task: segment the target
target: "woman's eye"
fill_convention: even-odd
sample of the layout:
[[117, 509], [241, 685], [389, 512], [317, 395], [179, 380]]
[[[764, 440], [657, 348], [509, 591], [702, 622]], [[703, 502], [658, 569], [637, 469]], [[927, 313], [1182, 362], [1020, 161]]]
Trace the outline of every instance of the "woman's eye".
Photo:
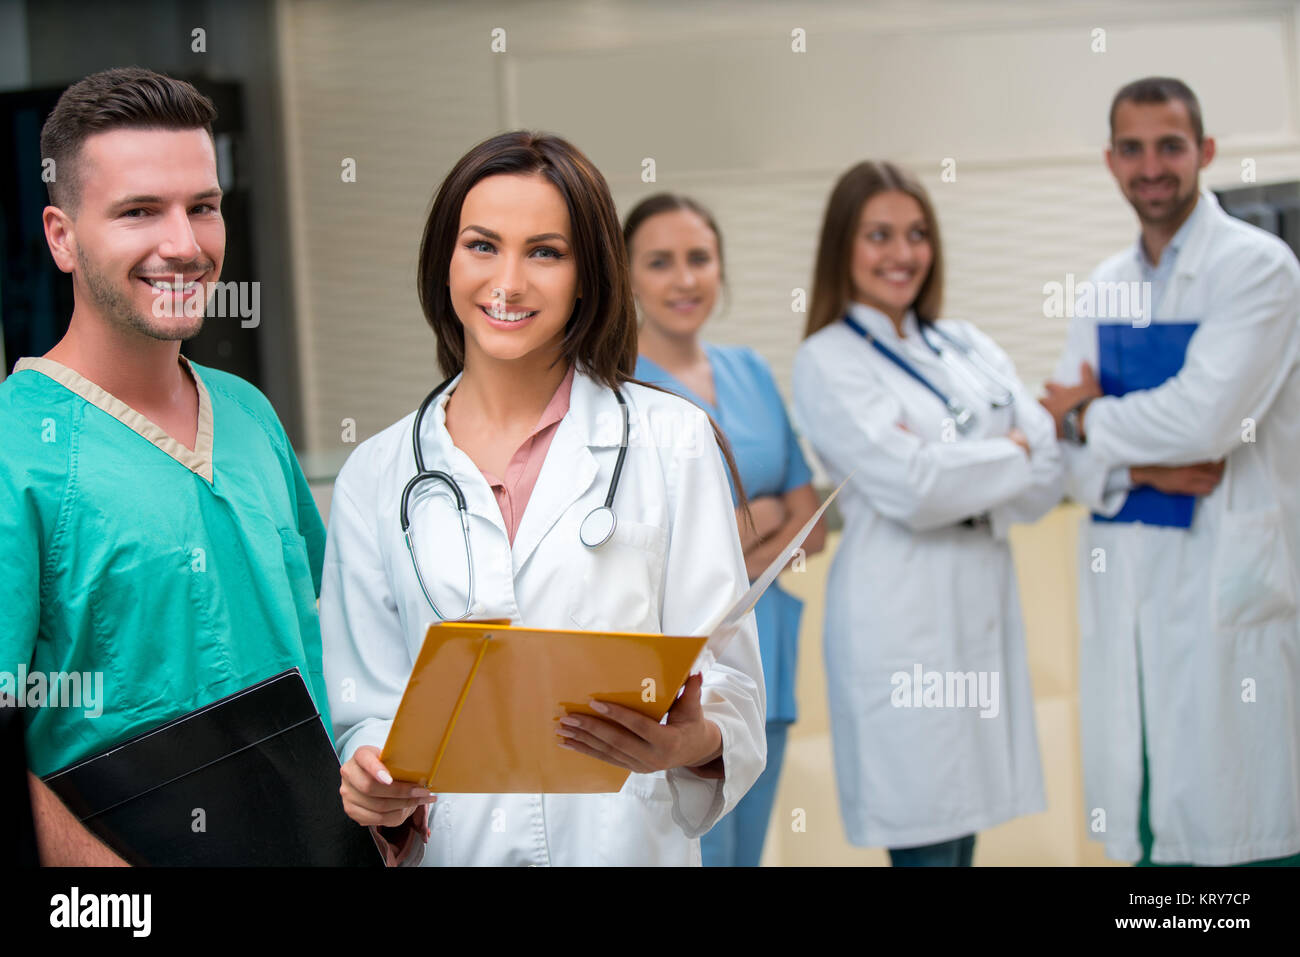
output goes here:
[[925, 242], [928, 238], [927, 231], [918, 229], [912, 231], [909, 235], [910, 241], [916, 243]]
[[706, 253], [698, 253], [692, 255], [690, 260], [693, 265], [704, 266], [710, 264], [712, 257]]
[[493, 252], [493, 247], [487, 241], [481, 240], [471, 240], [465, 244], [465, 248], [478, 252]]
[[539, 247], [534, 250], [534, 254], [540, 253], [545, 254], [542, 258], [549, 258], [558, 259], [563, 258], [563, 254], [552, 247]]
[[873, 230], [867, 236], [868, 240], [874, 242], [885, 242], [888, 238], [888, 233], [883, 230]]

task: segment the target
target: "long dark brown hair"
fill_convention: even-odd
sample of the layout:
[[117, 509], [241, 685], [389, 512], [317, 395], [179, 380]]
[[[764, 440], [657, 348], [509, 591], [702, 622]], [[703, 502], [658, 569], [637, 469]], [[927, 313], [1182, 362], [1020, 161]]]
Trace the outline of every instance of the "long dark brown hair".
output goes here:
[[[583, 153], [567, 141], [552, 134], [520, 130], [499, 134], [477, 144], [457, 162], [437, 190], [422, 238], [417, 275], [419, 300], [425, 317], [437, 336], [437, 361], [446, 377], [463, 371], [465, 356], [464, 327], [454, 310], [447, 282], [464, 200], [471, 188], [486, 177], [500, 174], [541, 175], [556, 187], [565, 201], [570, 220], [578, 287], [582, 292], [565, 326], [561, 358], [610, 390], [629, 382], [673, 394], [634, 377], [637, 354], [637, 326], [627, 258], [617, 212], [605, 178]], [[710, 419], [713, 431], [746, 513], [746, 498], [730, 446], [717, 424]]]
[[813, 286], [808, 318], [804, 334], [806, 338], [843, 317], [852, 297], [851, 268], [852, 251], [862, 209], [871, 198], [883, 192], [898, 191], [913, 197], [919, 204], [925, 219], [932, 256], [930, 269], [911, 307], [920, 322], [931, 322], [938, 318], [942, 302], [944, 272], [942, 248], [937, 218], [927, 192], [917, 179], [894, 164], [886, 161], [864, 161], [847, 170], [837, 182], [827, 202], [816, 258]]

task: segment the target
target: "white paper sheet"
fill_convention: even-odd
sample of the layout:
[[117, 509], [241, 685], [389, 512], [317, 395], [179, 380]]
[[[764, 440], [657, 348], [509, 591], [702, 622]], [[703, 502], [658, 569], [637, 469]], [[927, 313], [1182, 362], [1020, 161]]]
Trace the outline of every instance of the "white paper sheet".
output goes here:
[[692, 672], [702, 671], [716, 661], [737, 631], [739, 623], [754, 607], [762, 595], [782, 571], [851, 476], [849, 476], [830, 494], [814, 514], [734, 605], [711, 623], [697, 631], [696, 635], [707, 634], [709, 639], [692, 668]]

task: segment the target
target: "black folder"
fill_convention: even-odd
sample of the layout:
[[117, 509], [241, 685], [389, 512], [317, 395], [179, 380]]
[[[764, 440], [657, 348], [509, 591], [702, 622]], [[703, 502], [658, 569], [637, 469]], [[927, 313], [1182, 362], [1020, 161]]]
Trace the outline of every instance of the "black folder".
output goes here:
[[295, 668], [258, 683], [50, 775], [44, 781], [82, 822], [121, 857], [136, 865], [186, 866], [307, 865], [383, 867], [383, 859], [370, 831], [345, 816], [339, 794], [339, 762], [300, 672]]

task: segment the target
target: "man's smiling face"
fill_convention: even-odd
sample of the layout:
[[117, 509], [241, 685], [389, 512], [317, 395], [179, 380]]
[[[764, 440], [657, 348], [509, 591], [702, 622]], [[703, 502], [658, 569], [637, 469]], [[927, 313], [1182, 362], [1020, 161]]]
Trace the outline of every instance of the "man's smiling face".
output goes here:
[[202, 327], [207, 283], [218, 280], [224, 257], [225, 236], [213, 143], [206, 130], [117, 129], [87, 137], [76, 160], [79, 189], [72, 230], [76, 253], [74, 287], [79, 307], [86, 305], [105, 323], [159, 340], [184, 340], [196, 336]]

